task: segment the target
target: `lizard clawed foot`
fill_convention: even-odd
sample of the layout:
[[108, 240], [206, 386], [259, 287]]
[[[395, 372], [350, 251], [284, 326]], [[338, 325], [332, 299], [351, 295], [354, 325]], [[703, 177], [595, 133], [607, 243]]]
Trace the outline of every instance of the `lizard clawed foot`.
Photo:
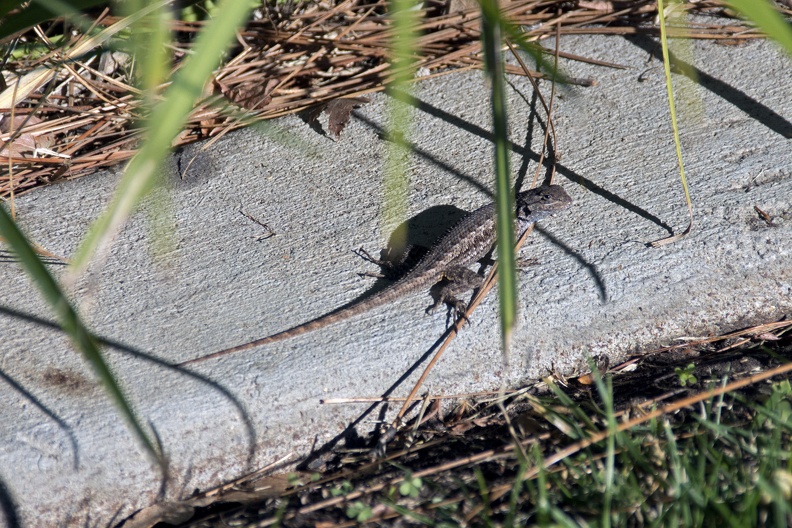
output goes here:
[[460, 300], [453, 298], [447, 299], [440, 297], [431, 305], [426, 310], [426, 314], [431, 315], [435, 313], [440, 305], [444, 304], [448, 305], [448, 313], [449, 319], [452, 315], [455, 320], [448, 322], [454, 322], [457, 320], [464, 320], [464, 324], [470, 325], [470, 319], [466, 316], [467, 304]]
[[426, 308], [425, 313], [428, 315], [432, 315], [436, 313], [438, 307], [442, 304], [442, 300], [438, 298], [433, 304]]
[[376, 265], [381, 266], [383, 263], [383, 261], [375, 258], [368, 253], [363, 247], [353, 251], [354, 253], [365, 260]]
[[353, 251], [353, 252], [362, 259], [379, 267], [381, 271], [379, 272], [361, 272], [357, 274], [361, 277], [371, 277], [381, 279], [395, 280], [404, 274], [395, 268], [396, 267], [393, 262], [386, 259], [379, 259], [374, 257], [364, 249], [362, 247]]
[[454, 313], [455, 319], [458, 321], [462, 321], [463, 326], [472, 324], [469, 318], [466, 314], [467, 308], [467, 304], [460, 300], [456, 300], [451, 307]]
[[402, 277], [404, 277], [420, 258], [427, 250], [418, 246], [410, 246], [403, 252], [390, 249], [381, 251], [381, 258], [377, 258], [373, 256], [361, 247], [353, 252], [366, 261], [376, 265], [381, 269], [381, 273], [373, 273], [369, 272], [358, 275], [383, 278], [395, 281]]
[[[366, 261], [374, 264], [378, 266], [384, 270], [387, 263], [370, 255], [362, 246], [361, 248], [352, 251], [357, 255]], [[381, 279], [385, 278], [389, 278], [386, 273], [366, 272], [361, 272], [357, 274], [361, 277], [371, 277]]]

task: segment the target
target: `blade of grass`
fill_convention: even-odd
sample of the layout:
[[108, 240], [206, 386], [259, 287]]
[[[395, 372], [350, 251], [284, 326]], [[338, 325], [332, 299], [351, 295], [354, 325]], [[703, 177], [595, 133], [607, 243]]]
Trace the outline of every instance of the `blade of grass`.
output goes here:
[[53, 277], [38, 257], [31, 245], [7, 212], [4, 207], [0, 206], [0, 233], [17, 257], [26, 272], [31, 278], [53, 310], [62, 328], [69, 336], [76, 347], [91, 365], [99, 378], [129, 424], [134, 434], [138, 438], [152, 458], [165, 470], [164, 461], [145, 432], [112, 373], [100, 354], [98, 343], [94, 337], [87, 329]]
[[612, 383], [610, 377], [606, 382], [602, 377], [595, 362], [589, 357], [589, 366], [603, 405], [607, 424], [608, 435], [606, 441], [606, 459], [604, 481], [605, 485], [600, 525], [605, 528], [611, 527], [612, 519], [612, 506], [615, 484], [615, 446], [616, 438], [621, 434], [618, 430], [614, 412]]
[[675, 103], [671, 75], [671, 63], [669, 54], [667, 30], [665, 20], [665, 10], [663, 0], [657, 0], [658, 8], [658, 18], [660, 26], [661, 43], [666, 84], [669, 109], [680, 176], [688, 209], [689, 217], [689, 223], [687, 227], [683, 232], [673, 236], [651, 242], [651, 247], [659, 247], [676, 241], [684, 237], [689, 234], [692, 228], [693, 213], [692, 204], [684, 168]]
[[[419, 13], [416, 0], [392, 0], [389, 14], [393, 27], [393, 35], [389, 45], [393, 57], [390, 67], [393, 77], [387, 88], [388, 95], [392, 98], [388, 108], [389, 120], [387, 131], [389, 141], [385, 163], [385, 182], [384, 196], [386, 204], [383, 221], [385, 230], [390, 231], [401, 223], [406, 214], [408, 181], [406, 173], [406, 165], [410, 150], [406, 135], [411, 119], [411, 107], [415, 104], [409, 86], [412, 82], [415, 68], [415, 53], [418, 34]], [[407, 244], [406, 225], [404, 230], [400, 230], [394, 233], [392, 243], [397, 250], [405, 248]]]
[[484, 54], [486, 74], [491, 85], [491, 104], [493, 120], [493, 133], [495, 145], [496, 201], [497, 219], [496, 223], [497, 237], [497, 252], [499, 267], [499, 291], [502, 339], [504, 358], [507, 358], [512, 331], [516, 317], [517, 296], [516, 291], [516, 260], [514, 252], [515, 240], [514, 226], [515, 218], [515, 197], [511, 186], [508, 150], [507, 115], [504, 86], [505, 82], [503, 62], [501, 54], [502, 38], [498, 0], [480, 0], [482, 15], [482, 46]]
[[153, 111], [148, 124], [148, 134], [146, 142], [138, 153], [130, 162], [109, 207], [91, 227], [87, 236], [76, 253], [71, 270], [72, 277], [82, 272], [94, 254], [106, 247], [143, 198], [154, 186], [159, 165], [170, 150], [172, 142], [181, 129], [196, 100], [201, 94], [206, 80], [219, 63], [223, 52], [237, 30], [247, 17], [250, 10], [249, 3], [232, 0], [226, 0], [218, 6], [217, 17], [208, 24], [197, 39], [194, 50], [177, 73], [163, 100]]
[[[156, 10], [146, 17], [139, 19], [131, 28], [131, 45], [136, 57], [135, 62], [136, 77], [143, 94], [143, 114], [149, 117], [159, 95], [158, 87], [167, 81], [172, 61], [172, 48], [170, 44], [174, 37], [171, 31], [173, 14], [171, 4]], [[175, 223], [171, 195], [165, 186], [159, 185], [148, 196], [148, 206], [145, 211], [150, 253], [156, 257], [168, 254], [175, 250], [177, 245], [172, 234], [172, 227]], [[132, 13], [143, 10], [150, 0], [130, 0], [122, 7]]]
[[766, 0], [727, 0], [727, 4], [740, 13], [754, 24], [771, 38], [778, 42], [786, 51], [788, 54], [792, 55], [792, 28], [774, 8], [770, 2]]

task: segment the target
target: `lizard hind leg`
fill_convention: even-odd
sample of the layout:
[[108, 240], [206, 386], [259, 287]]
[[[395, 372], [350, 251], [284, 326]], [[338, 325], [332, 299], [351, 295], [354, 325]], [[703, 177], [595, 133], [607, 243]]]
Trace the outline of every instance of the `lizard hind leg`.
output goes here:
[[481, 287], [484, 280], [483, 276], [463, 266], [454, 266], [444, 271], [443, 280], [436, 284], [431, 290], [431, 294], [435, 302], [425, 311], [429, 314], [434, 313], [441, 304], [447, 304], [454, 312], [456, 318], [463, 317], [467, 308], [467, 304], [463, 301], [457, 298], [457, 296]]

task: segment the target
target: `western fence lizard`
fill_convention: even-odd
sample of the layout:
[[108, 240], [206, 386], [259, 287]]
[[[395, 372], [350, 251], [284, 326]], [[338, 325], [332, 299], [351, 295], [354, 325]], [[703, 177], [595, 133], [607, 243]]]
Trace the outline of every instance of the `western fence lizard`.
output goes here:
[[[251, 342], [180, 363], [181, 366], [225, 355], [293, 337], [349, 318], [386, 304], [406, 295], [428, 288], [442, 281], [446, 281], [438, 290], [436, 302], [426, 311], [434, 310], [443, 302], [455, 308], [457, 313], [464, 312], [465, 304], [455, 296], [481, 286], [484, 277], [467, 268], [488, 254], [496, 242], [496, 212], [494, 203], [490, 203], [467, 215], [444, 235], [418, 262], [411, 270], [389, 287], [359, 302], [337, 310], [295, 327]], [[518, 238], [535, 222], [571, 206], [572, 200], [559, 185], [539, 187], [518, 193], [516, 199], [516, 231]]]

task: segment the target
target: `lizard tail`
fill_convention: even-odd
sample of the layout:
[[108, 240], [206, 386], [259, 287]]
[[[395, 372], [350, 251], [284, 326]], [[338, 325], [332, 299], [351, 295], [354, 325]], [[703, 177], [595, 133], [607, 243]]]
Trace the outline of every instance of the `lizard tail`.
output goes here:
[[180, 367], [231, 354], [297, 336], [322, 327], [341, 321], [363, 312], [385, 304], [394, 298], [401, 295], [400, 284], [396, 283], [392, 286], [381, 291], [373, 296], [351, 305], [346, 306], [307, 322], [283, 331], [240, 345], [226, 349], [176, 364], [175, 366]]

